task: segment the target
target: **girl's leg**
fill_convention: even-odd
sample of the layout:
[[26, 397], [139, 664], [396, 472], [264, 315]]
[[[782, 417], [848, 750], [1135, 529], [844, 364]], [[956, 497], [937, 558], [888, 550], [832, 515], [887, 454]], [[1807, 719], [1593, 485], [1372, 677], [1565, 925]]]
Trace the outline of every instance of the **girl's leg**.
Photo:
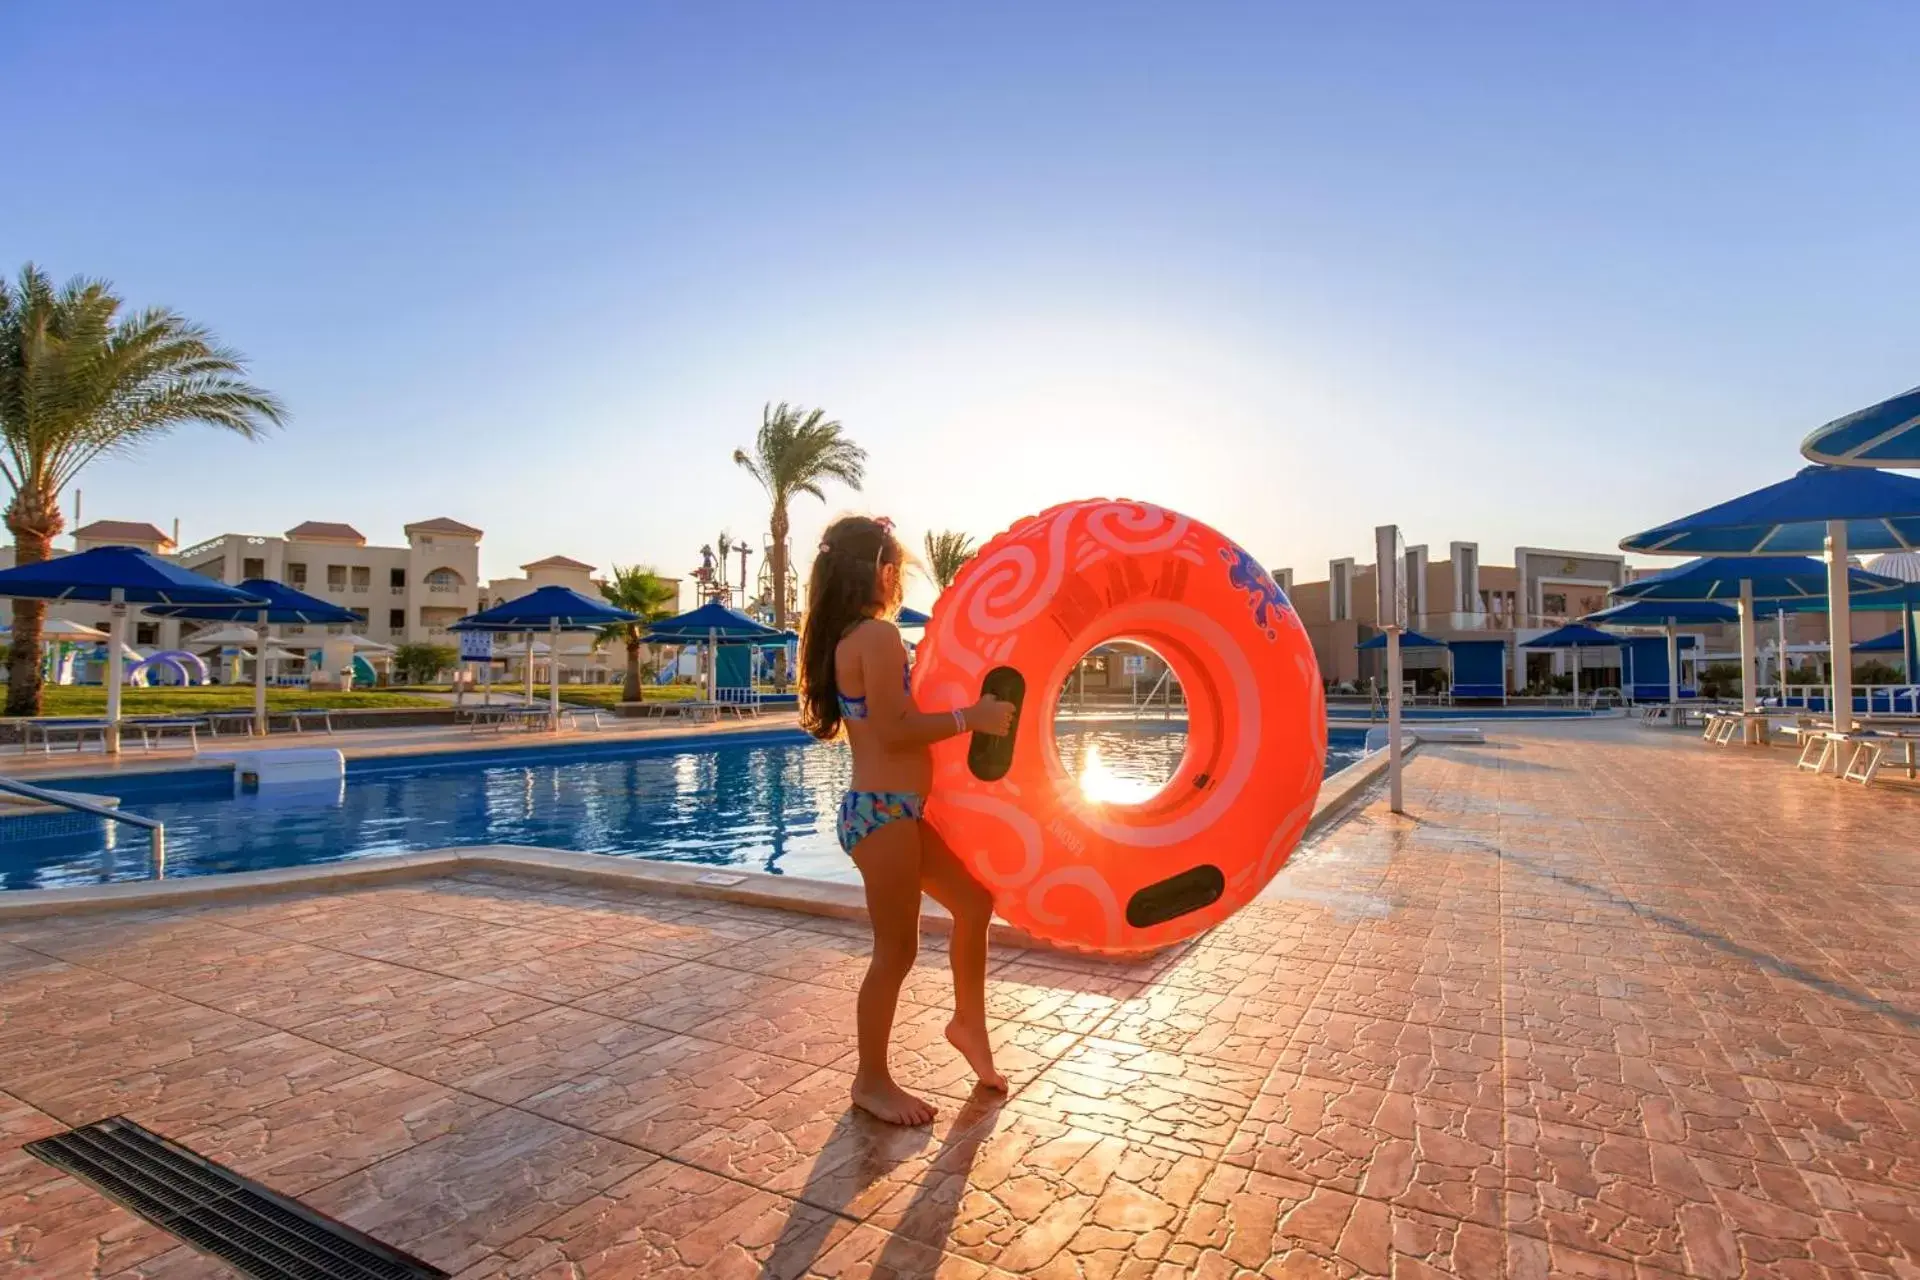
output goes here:
[[889, 1041], [899, 993], [917, 954], [920, 908], [920, 833], [917, 821], [894, 821], [871, 832], [851, 852], [863, 879], [873, 935], [872, 957], [857, 999], [858, 1066], [852, 1092], [853, 1103], [886, 1122], [911, 1126], [929, 1123], [935, 1115], [932, 1106], [901, 1089], [891, 1078], [888, 1062]]
[[925, 891], [946, 907], [955, 920], [949, 948], [955, 995], [955, 1016], [947, 1028], [947, 1038], [968, 1059], [982, 1086], [1001, 1091], [1007, 1087], [1006, 1077], [994, 1067], [986, 1023], [984, 988], [992, 898], [930, 826], [921, 824], [920, 877]]

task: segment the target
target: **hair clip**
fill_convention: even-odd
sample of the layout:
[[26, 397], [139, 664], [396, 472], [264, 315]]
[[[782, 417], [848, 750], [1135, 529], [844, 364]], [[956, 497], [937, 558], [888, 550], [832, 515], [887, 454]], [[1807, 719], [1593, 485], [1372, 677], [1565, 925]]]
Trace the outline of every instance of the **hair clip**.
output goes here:
[[818, 554], [828, 554], [832, 549], [830, 543], [824, 539], [818, 545]]
[[891, 535], [894, 530], [894, 522], [891, 517], [883, 516], [874, 517], [874, 521], [884, 533]]

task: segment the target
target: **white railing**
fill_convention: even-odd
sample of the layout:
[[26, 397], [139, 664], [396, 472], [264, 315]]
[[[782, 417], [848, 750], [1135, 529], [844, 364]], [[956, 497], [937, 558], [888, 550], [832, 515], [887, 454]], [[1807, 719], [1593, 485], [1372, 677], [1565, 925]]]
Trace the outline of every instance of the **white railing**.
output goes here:
[[[1920, 713], [1920, 684], [1871, 684], [1853, 686], [1853, 694], [1856, 704], [1866, 714], [1911, 715]], [[1817, 701], [1819, 709], [1831, 707], [1832, 685], [1824, 684], [1789, 684], [1784, 687], [1785, 706], [1789, 708], [1810, 707]], [[1782, 696], [1782, 685], [1770, 684], [1757, 687], [1760, 698], [1778, 701]]]

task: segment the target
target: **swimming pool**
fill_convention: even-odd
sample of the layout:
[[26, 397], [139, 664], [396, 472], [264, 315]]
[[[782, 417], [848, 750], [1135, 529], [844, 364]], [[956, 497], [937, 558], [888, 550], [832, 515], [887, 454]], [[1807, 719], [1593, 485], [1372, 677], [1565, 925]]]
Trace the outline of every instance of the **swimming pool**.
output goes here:
[[[521, 748], [349, 761], [344, 785], [233, 796], [230, 772], [213, 769], [59, 780], [59, 789], [118, 796], [124, 808], [166, 823], [168, 878], [257, 870], [463, 845], [517, 844], [737, 868], [829, 880], [853, 879], [853, 869], [838, 847], [832, 827], [851, 762], [842, 745], [816, 743], [791, 730], [688, 741]], [[145, 879], [149, 873], [145, 833], [77, 814], [0, 819], [0, 891]], [[1102, 798], [1124, 801], [1150, 792], [1178, 761], [1186, 736], [1179, 726], [1068, 725], [1059, 728], [1060, 753], [1071, 769], [1094, 769]], [[1364, 734], [1334, 730], [1330, 737], [1328, 773], [1360, 758]]]

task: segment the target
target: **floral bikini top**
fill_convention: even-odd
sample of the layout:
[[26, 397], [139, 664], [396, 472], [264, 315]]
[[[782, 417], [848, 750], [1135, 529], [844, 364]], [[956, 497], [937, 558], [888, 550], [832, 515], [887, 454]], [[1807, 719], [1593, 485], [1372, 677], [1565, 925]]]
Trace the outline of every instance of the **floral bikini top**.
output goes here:
[[[838, 699], [842, 718], [849, 720], [865, 720], [869, 714], [866, 695], [854, 696], [839, 694]], [[909, 668], [903, 670], [903, 691], [911, 695], [910, 679], [911, 673]]]

